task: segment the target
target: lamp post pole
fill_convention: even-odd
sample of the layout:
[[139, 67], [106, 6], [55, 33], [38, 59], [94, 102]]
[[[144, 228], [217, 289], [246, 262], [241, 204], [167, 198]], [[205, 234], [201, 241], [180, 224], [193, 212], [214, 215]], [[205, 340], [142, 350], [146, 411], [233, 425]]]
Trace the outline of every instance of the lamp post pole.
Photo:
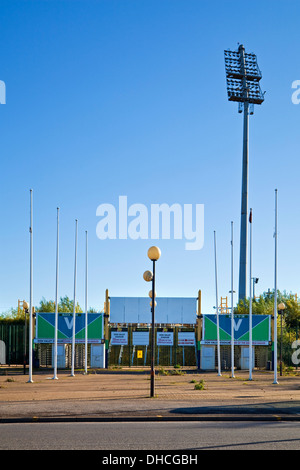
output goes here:
[[231, 222], [231, 362], [232, 378], [234, 378], [234, 326], [234, 316], [233, 297], [234, 292], [233, 289], [233, 222]]
[[152, 288], [152, 304], [151, 308], [152, 314], [152, 331], [151, 350], [151, 389], [150, 396], [154, 398], [155, 380], [155, 369], [154, 365], [155, 359], [155, 260], [151, 260], [153, 261], [153, 267]]
[[261, 91], [259, 84], [262, 75], [257, 63], [256, 55], [252, 53], [246, 53], [242, 43], [236, 51], [225, 50], [225, 64], [227, 87], [228, 100], [238, 102], [239, 106], [239, 112], [244, 111], [243, 134], [243, 150], [242, 173], [241, 215], [240, 236], [240, 255], [239, 278], [239, 300], [245, 300], [246, 296], [247, 264], [247, 224], [248, 202], [248, 178], [249, 168], [248, 155], [249, 127], [248, 116], [253, 113], [254, 104], [261, 104], [264, 100], [264, 95]]
[[247, 225], [248, 203], [248, 184], [249, 186], [248, 177], [249, 170], [248, 153], [248, 136], [249, 132], [248, 123], [248, 113], [249, 115], [248, 106], [248, 91], [245, 84], [243, 82], [244, 90], [244, 117], [243, 140], [243, 154], [242, 177], [241, 213], [240, 240], [240, 260], [239, 283], [239, 300], [244, 300], [246, 296], [247, 261]]
[[275, 257], [274, 276], [274, 379], [273, 384], [278, 384], [277, 377], [277, 189], [275, 189], [275, 232], [274, 236], [275, 240], [275, 254], [274, 259]]
[[283, 337], [282, 332], [282, 323], [283, 311], [280, 312], [281, 316], [281, 334], [280, 351], [280, 376], [282, 376], [282, 341]]
[[33, 300], [33, 212], [32, 205], [33, 207], [32, 189], [30, 189], [30, 226], [29, 230], [30, 234], [30, 289], [29, 312], [29, 377], [28, 384], [33, 382], [32, 372], [33, 368], [33, 362], [32, 358], [33, 352], [32, 340], [33, 312], [33, 304], [32, 306]]
[[152, 325], [151, 332], [151, 378], [150, 393], [150, 397], [154, 397], [155, 383], [155, 365], [154, 367], [155, 359], [155, 296], [156, 298], [155, 289], [155, 262], [161, 257], [161, 252], [159, 248], [155, 246], [151, 246], [148, 251], [148, 257], [152, 262], [153, 268], [153, 272], [149, 271], [145, 271], [143, 275], [144, 280], [148, 282], [152, 281], [152, 290], [148, 295], [152, 298], [150, 303], [151, 307], [151, 321]]
[[87, 361], [88, 351], [88, 232], [86, 231], [86, 262], [85, 283], [85, 374], [87, 374], [87, 367], [88, 359]]
[[57, 208], [57, 236], [56, 257], [56, 278], [55, 299], [55, 328], [54, 349], [54, 371], [53, 380], [58, 379], [57, 374], [57, 354], [58, 332], [58, 280], [59, 258], [59, 208]]
[[75, 254], [74, 275], [74, 290], [73, 311], [73, 316], [72, 337], [72, 348], [71, 369], [71, 377], [75, 376], [75, 361], [76, 357], [75, 350], [75, 341], [76, 325], [75, 327], [76, 319], [76, 288], [77, 266], [77, 248], [78, 226], [78, 221], [76, 218], [75, 223]]
[[216, 299], [216, 310], [217, 330], [217, 347], [218, 367], [218, 376], [221, 376], [221, 367], [220, 348], [220, 341], [219, 320], [219, 316], [218, 297], [218, 293], [217, 272], [217, 262], [216, 241], [216, 233], [214, 230], [214, 241], [215, 261], [215, 279]]

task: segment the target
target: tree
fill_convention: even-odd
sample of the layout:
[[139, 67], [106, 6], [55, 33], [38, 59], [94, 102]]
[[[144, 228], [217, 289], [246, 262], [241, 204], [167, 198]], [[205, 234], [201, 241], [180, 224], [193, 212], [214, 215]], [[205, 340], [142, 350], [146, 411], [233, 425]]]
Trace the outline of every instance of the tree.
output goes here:
[[[12, 308], [5, 312], [0, 315], [0, 320], [7, 322], [20, 322], [25, 321], [25, 316], [23, 308], [17, 309]], [[55, 301], [51, 300], [47, 300], [43, 297], [39, 304], [39, 306], [35, 308], [35, 311], [39, 313], [55, 312]], [[70, 300], [68, 296], [65, 296], [60, 298], [58, 305], [58, 312], [63, 313], [73, 313], [73, 300]], [[77, 301], [75, 309], [76, 313], [84, 313], [78, 302]], [[91, 307], [88, 310], [89, 313], [96, 313], [99, 311]], [[27, 313], [27, 322], [29, 317]]]
[[294, 296], [290, 296], [290, 297], [285, 299], [284, 302], [286, 306], [286, 308], [284, 311], [284, 315], [285, 323], [287, 330], [292, 331], [292, 330], [297, 331], [300, 324], [300, 305], [296, 298]]
[[[283, 291], [283, 292], [277, 291], [277, 307], [280, 303], [284, 303], [286, 308], [283, 311], [283, 318], [286, 330], [289, 333], [297, 334], [300, 329], [300, 303], [295, 295]], [[263, 292], [258, 299], [253, 299], [252, 304], [252, 313], [257, 314], [274, 315], [274, 291]], [[246, 299], [240, 301], [234, 309], [234, 314], [249, 314], [249, 306], [250, 300]], [[278, 314], [277, 319], [281, 326], [281, 318]]]
[[[60, 302], [58, 304], [58, 312], [73, 313], [73, 307], [74, 303], [72, 299], [71, 301], [68, 296], [65, 296], [60, 298]], [[38, 312], [55, 312], [55, 302], [52, 300], [47, 301], [44, 296], [40, 302], [40, 306], [35, 310]], [[76, 313], [82, 313], [83, 311], [78, 303], [77, 302], [75, 309]]]
[[12, 321], [17, 322], [26, 320], [25, 319], [25, 315], [23, 309], [17, 309], [12, 308], [8, 310], [8, 311], [1, 314], [0, 315], [0, 320], [3, 321]]
[[[252, 313], [256, 315], [261, 314], [268, 315], [273, 314], [274, 304], [274, 295], [267, 292], [260, 295], [259, 299], [252, 299]], [[239, 315], [249, 314], [250, 299], [246, 299], [244, 300], [240, 300], [234, 310], [234, 314], [241, 314]]]

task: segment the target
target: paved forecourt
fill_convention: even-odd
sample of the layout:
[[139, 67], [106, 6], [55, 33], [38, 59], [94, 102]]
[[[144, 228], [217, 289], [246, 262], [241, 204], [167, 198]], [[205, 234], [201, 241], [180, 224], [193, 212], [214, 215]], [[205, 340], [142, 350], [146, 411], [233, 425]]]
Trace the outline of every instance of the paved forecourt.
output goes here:
[[[250, 381], [248, 371], [237, 371], [234, 379], [228, 370], [218, 377], [217, 372], [204, 373], [193, 370], [180, 371], [170, 370], [155, 374], [155, 397], [150, 399], [150, 370], [141, 371], [132, 369], [112, 371], [102, 370], [92, 371], [86, 375], [79, 371], [72, 378], [68, 371], [59, 372], [57, 381], [53, 379], [53, 370], [33, 372], [33, 383], [28, 383], [28, 375], [14, 372], [13, 367], [4, 375], [8, 368], [0, 370], [0, 403], [0, 422], [12, 420], [51, 420], [156, 419], [259, 419], [287, 419], [300, 420], [300, 374], [278, 377], [278, 384], [274, 384], [273, 371], [254, 371]], [[202, 387], [196, 390], [196, 386], [201, 382]]]

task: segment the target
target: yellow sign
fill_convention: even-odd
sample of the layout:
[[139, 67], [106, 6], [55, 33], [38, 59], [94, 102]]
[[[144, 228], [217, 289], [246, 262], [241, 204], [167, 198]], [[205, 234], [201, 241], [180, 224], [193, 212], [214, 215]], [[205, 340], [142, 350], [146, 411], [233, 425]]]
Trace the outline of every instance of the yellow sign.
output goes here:
[[142, 350], [138, 350], [137, 353], [137, 358], [142, 358], [143, 356], [143, 351]]

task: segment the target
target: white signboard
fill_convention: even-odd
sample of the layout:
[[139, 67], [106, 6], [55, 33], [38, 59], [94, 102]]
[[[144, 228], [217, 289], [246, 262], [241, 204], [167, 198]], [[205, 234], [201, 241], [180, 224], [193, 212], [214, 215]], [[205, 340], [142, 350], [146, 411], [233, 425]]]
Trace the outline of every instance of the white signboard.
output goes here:
[[149, 344], [149, 330], [147, 331], [133, 331], [132, 334], [132, 342], [134, 346], [148, 346]]
[[173, 336], [174, 336], [173, 332], [157, 332], [157, 346], [173, 346]]
[[[131, 297], [110, 297], [110, 323], [146, 323], [150, 324], [152, 321], [150, 301], [149, 297], [145, 298]], [[160, 298], [156, 298], [157, 304], [155, 311], [155, 319], [156, 323], [171, 324], [196, 324], [196, 318], [197, 302], [196, 298]]]
[[112, 331], [111, 334], [111, 345], [128, 345], [128, 331]]
[[193, 332], [178, 332], [178, 346], [195, 346], [195, 333]]

